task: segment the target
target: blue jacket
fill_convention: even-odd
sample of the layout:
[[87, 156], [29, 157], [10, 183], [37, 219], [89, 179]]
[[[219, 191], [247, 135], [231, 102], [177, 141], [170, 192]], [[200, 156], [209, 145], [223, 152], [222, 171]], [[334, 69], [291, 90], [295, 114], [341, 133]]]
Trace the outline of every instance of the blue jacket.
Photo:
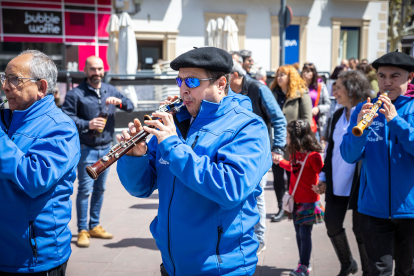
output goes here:
[[68, 226], [71, 216], [71, 203], [70, 196], [73, 191], [73, 183], [76, 178], [76, 169], [80, 156], [80, 146], [78, 133], [75, 125], [72, 120], [56, 107], [53, 95], [49, 95], [36, 102], [26, 110], [12, 112], [8, 110], [1, 110], [0, 135], [0, 235], [0, 271], [19, 273], [31, 273], [49, 270], [62, 264], [67, 261], [71, 253], [71, 232]]
[[394, 104], [399, 115], [387, 123], [384, 115], [380, 113], [378, 117], [374, 120], [370, 128], [364, 131], [362, 136], [356, 137], [351, 133], [352, 129], [357, 123], [357, 117], [363, 104], [361, 102], [352, 114], [348, 132], [344, 137], [340, 148], [343, 159], [350, 164], [362, 159], [358, 208], [359, 212], [373, 217], [395, 219], [414, 218], [414, 103], [414, 98], [399, 96]]
[[256, 266], [258, 242], [253, 229], [259, 218], [256, 202], [256, 198], [262, 191], [259, 185], [261, 178], [269, 169], [272, 163], [266, 125], [261, 118], [239, 106], [238, 99], [227, 95], [219, 104], [203, 101], [198, 115], [188, 129], [182, 125], [188, 126], [191, 117], [184, 107], [175, 117], [178, 136], [171, 136], [159, 144], [155, 136], [149, 141], [147, 154], [142, 157], [123, 156], [118, 162], [117, 171], [122, 184], [131, 195], [139, 197], [149, 197], [155, 189], [159, 189], [159, 204], [158, 215], [150, 225], [150, 229], [160, 251], [165, 268], [170, 276], [181, 275], [253, 275]]
[[113, 140], [115, 121], [115, 105], [108, 105], [108, 115], [107, 122], [101, 136], [97, 137], [92, 137], [93, 130], [89, 130], [89, 121], [97, 117], [104, 108], [107, 97], [115, 97], [122, 100], [122, 105], [121, 109], [128, 112], [132, 112], [134, 108], [132, 103], [129, 99], [119, 92], [117, 91], [115, 87], [106, 83], [101, 83], [101, 97], [99, 98], [96, 92], [87, 84], [86, 80], [77, 87], [73, 89], [66, 94], [64, 103], [62, 109], [67, 115], [73, 119], [78, 129], [80, 136], [80, 144], [96, 149], [103, 149], [108, 147]]
[[244, 108], [252, 112], [252, 110], [253, 112], [252, 103], [249, 97], [247, 96], [236, 93], [234, 91], [233, 92], [229, 86], [228, 96], [232, 96], [236, 98], [239, 102], [239, 105]]

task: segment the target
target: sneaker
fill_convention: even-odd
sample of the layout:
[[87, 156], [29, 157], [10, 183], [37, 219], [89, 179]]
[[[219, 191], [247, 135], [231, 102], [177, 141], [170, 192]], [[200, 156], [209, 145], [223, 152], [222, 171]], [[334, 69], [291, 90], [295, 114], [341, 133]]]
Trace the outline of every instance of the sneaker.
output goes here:
[[[310, 263], [309, 266], [307, 267], [307, 271], [309, 274], [312, 270], [312, 267]], [[296, 269], [298, 269], [301, 265], [300, 261], [298, 261], [298, 265]]]
[[99, 225], [93, 228], [94, 229], [89, 230], [89, 235], [94, 238], [111, 239], [113, 238], [113, 234], [107, 232], [102, 228], [103, 227]]
[[289, 273], [290, 276], [309, 276], [309, 273], [307, 267], [303, 265], [299, 265], [297, 269]]
[[89, 247], [90, 243], [89, 241], [90, 237], [90, 236], [87, 230], [81, 230], [78, 234], [77, 246], [80, 247]]
[[264, 242], [260, 242], [257, 252], [257, 256], [261, 254], [260, 253], [266, 250], [266, 246]]

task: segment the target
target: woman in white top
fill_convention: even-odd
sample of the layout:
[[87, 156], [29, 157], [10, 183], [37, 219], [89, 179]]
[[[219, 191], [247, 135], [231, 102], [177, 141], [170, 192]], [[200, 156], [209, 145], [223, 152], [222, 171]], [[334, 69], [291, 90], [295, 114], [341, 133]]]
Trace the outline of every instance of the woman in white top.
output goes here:
[[327, 231], [341, 264], [341, 269], [338, 276], [346, 276], [357, 271], [357, 264], [353, 258], [351, 253], [343, 225], [346, 213], [348, 209], [353, 209], [353, 230], [358, 244], [361, 260], [363, 275], [368, 275], [369, 271], [369, 266], [364, 247], [363, 240], [359, 225], [359, 214], [357, 209], [357, 205], [359, 185], [360, 164], [348, 164], [342, 159], [339, 148], [341, 144], [343, 136], [347, 131], [349, 125], [350, 117], [357, 104], [364, 101], [371, 96], [370, 91], [370, 84], [365, 76], [361, 73], [357, 71], [345, 71], [340, 74], [336, 84], [337, 88], [334, 94], [338, 104], [344, 106], [335, 112], [332, 118], [332, 124], [328, 138], [328, 147], [326, 151], [325, 163], [320, 176], [320, 181], [317, 187], [315, 187], [316, 191], [322, 194], [326, 193], [325, 199], [326, 203], [325, 220]]

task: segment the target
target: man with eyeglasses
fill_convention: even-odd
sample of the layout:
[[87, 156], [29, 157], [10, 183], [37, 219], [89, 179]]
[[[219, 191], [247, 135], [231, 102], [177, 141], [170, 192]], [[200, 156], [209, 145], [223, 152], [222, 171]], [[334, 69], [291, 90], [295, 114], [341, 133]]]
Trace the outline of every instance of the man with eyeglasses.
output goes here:
[[[99, 223], [105, 188], [106, 181], [109, 171], [107, 170], [101, 174], [97, 180], [92, 179], [86, 172], [86, 167], [93, 164], [108, 153], [114, 136], [115, 114], [115, 107], [119, 108], [127, 112], [132, 112], [134, 107], [131, 101], [126, 97], [116, 90], [114, 86], [101, 82], [104, 75], [104, 66], [101, 58], [94, 56], [89, 56], [85, 62], [84, 71], [86, 75], [86, 79], [77, 87], [67, 93], [62, 109], [67, 115], [73, 119], [79, 131], [81, 147], [81, 158], [78, 167], [78, 177], [79, 183], [76, 201], [78, 234], [77, 247], [89, 247], [90, 243], [89, 237], [107, 239], [112, 239], [113, 235], [105, 230]], [[90, 216], [88, 224], [88, 206]], [[88, 201], [91, 194], [90, 207]]]
[[175, 116], [165, 113], [153, 113], [162, 120], [145, 121], [144, 123], [155, 128], [143, 127], [137, 118], [129, 126], [129, 132], [125, 131], [117, 137], [118, 141], [125, 141], [142, 129], [154, 135], [148, 143], [143, 142], [135, 147], [118, 161], [117, 170], [122, 184], [131, 195], [144, 198], [150, 196], [157, 188], [159, 192], [158, 216], [151, 222], [150, 229], [162, 256], [161, 275], [177, 276], [182, 275], [252, 275], [256, 269], [258, 241], [254, 234], [253, 228], [259, 219], [256, 207], [256, 198], [261, 192], [259, 182], [272, 164], [266, 125], [259, 117], [239, 105], [239, 101], [233, 96], [227, 96], [229, 87], [228, 80], [233, 63], [231, 55], [225, 51], [214, 47], [195, 48], [171, 61], [171, 68], [178, 71], [177, 84], [180, 88], [181, 97], [186, 106]]
[[47, 55], [35, 50], [29, 50], [23, 52], [8, 63], [4, 74], [0, 75], [2, 87], [8, 101], [8, 109], [0, 110], [0, 216], [0, 275], [20, 275], [25, 274], [65, 276], [67, 262], [71, 253], [71, 232], [68, 226], [71, 216], [71, 203], [70, 196], [73, 191], [73, 183], [76, 178], [76, 169], [80, 156], [79, 136], [75, 125], [72, 120], [59, 109], [54, 102], [53, 92], [56, 86], [57, 74], [57, 67]]
[[249, 50], [241, 50], [239, 53], [243, 60], [242, 65], [243, 68], [246, 72], [249, 77], [251, 76], [250, 70], [251, 72], [251, 67], [253, 66], [254, 62], [253, 58], [252, 57], [252, 52]]

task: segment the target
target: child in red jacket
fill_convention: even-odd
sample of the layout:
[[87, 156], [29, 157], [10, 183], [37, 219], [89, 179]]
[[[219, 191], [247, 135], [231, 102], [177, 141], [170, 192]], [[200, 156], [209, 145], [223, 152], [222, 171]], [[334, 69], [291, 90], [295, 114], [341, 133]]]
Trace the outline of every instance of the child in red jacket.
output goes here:
[[320, 201], [320, 195], [315, 193], [313, 188], [318, 182], [319, 174], [322, 170], [323, 164], [322, 158], [320, 154], [322, 148], [316, 139], [312, 131], [308, 122], [304, 120], [292, 120], [287, 127], [287, 148], [290, 154], [290, 161], [283, 160], [278, 164], [285, 170], [291, 172], [289, 190], [289, 194], [293, 193], [297, 180], [303, 165], [303, 171], [300, 177], [296, 191], [293, 197], [295, 202], [293, 214], [293, 220], [296, 233], [296, 238], [299, 251], [300, 261], [296, 270], [292, 271], [289, 275], [296, 276], [309, 276], [308, 268], [310, 264], [310, 259], [312, 248], [311, 232], [314, 224], [322, 223], [324, 219], [324, 209]]

